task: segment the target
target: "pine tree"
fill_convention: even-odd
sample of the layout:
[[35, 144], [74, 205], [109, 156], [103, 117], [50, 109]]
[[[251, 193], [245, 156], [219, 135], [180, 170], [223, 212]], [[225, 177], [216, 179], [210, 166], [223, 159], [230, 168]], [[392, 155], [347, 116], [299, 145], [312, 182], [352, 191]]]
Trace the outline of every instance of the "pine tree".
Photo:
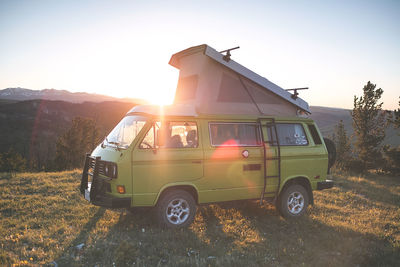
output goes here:
[[350, 141], [348, 137], [342, 120], [340, 120], [340, 122], [335, 127], [334, 138], [335, 136], [334, 141], [336, 146], [337, 162], [338, 167], [343, 168], [347, 168], [348, 164], [351, 159], [351, 148]]
[[18, 153], [12, 148], [9, 151], [0, 155], [0, 171], [2, 171], [10, 173], [15, 176], [15, 173], [20, 171], [24, 171], [26, 167], [26, 160]]
[[364, 171], [377, 167], [381, 158], [381, 148], [380, 146], [385, 136], [385, 131], [386, 125], [385, 114], [382, 110], [382, 102], [378, 104], [383, 92], [382, 88], [376, 89], [376, 85], [368, 81], [367, 85], [364, 86], [363, 91], [363, 95], [359, 97], [354, 96], [354, 107], [351, 113], [353, 121], [354, 134], [356, 138], [355, 147], [356, 154], [362, 163]]
[[[385, 145], [383, 149], [384, 155], [384, 165], [383, 170], [388, 173], [390, 173], [394, 175], [399, 175], [400, 173], [400, 146], [394, 147], [389, 146], [391, 145]], [[393, 125], [395, 129], [400, 129], [400, 100], [399, 102], [399, 108], [393, 112], [389, 118], [388, 123], [392, 124]], [[400, 132], [398, 132], [399, 137], [400, 136]]]
[[4, 171], [3, 170], [4, 163], [3, 154], [0, 153], [0, 172]]
[[[394, 110], [394, 118], [393, 123], [395, 127], [396, 128], [400, 128], [400, 100], [399, 102], [399, 108], [396, 110]], [[399, 134], [400, 136], [400, 133]]]
[[80, 117], [73, 118], [72, 124], [69, 130], [64, 133], [58, 140], [56, 144], [56, 152], [55, 165], [56, 169], [61, 170], [70, 169], [74, 168], [81, 167], [85, 153], [90, 152], [94, 149], [96, 145], [99, 140], [99, 133], [94, 120]]

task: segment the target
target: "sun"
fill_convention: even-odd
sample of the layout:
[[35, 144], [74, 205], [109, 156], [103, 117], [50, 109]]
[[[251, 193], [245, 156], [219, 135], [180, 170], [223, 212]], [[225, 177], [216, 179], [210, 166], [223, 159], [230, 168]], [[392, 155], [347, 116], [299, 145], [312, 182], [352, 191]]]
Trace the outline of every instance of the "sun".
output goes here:
[[151, 87], [147, 90], [145, 99], [151, 104], [160, 105], [172, 105], [175, 95], [176, 87], [177, 87], [178, 77], [176, 77], [175, 73], [169, 74], [171, 73], [162, 73], [164, 74], [159, 74], [159, 78], [151, 82]]
[[154, 95], [151, 96], [146, 99], [150, 104], [157, 105], [170, 105], [174, 102], [173, 101], [174, 94], [169, 93], [171, 92], [166, 92], [161, 90], [157, 90]]

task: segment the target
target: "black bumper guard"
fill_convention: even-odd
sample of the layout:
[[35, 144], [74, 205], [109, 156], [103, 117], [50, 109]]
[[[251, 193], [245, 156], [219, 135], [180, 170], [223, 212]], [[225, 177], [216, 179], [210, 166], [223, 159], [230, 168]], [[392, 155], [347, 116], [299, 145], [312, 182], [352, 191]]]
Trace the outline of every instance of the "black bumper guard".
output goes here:
[[119, 198], [106, 195], [105, 181], [110, 181], [112, 178], [104, 178], [99, 176], [99, 173], [102, 172], [103, 167], [104, 167], [101, 161], [101, 157], [93, 157], [87, 152], [85, 159], [84, 167], [81, 180], [80, 190], [81, 194], [85, 195], [85, 190], [88, 189], [89, 175], [92, 176], [92, 180], [90, 192], [90, 202], [95, 205], [111, 208], [119, 208], [130, 207], [131, 203], [131, 198]]

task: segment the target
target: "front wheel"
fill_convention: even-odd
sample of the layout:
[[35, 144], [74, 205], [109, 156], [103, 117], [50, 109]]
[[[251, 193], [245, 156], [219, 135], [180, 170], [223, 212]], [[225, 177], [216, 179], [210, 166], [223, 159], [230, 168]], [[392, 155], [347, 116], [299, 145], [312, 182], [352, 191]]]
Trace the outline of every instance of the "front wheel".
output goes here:
[[196, 210], [196, 204], [191, 194], [185, 191], [181, 190], [175, 190], [166, 193], [162, 196], [158, 202], [156, 210], [156, 214], [161, 225], [166, 227], [175, 228], [185, 227], [189, 225], [193, 222], [195, 216]]
[[307, 208], [309, 203], [308, 194], [306, 190], [303, 186], [297, 184], [293, 184], [284, 189], [279, 198], [279, 201], [277, 206], [281, 215], [286, 218], [293, 218], [302, 216], [305, 212]]

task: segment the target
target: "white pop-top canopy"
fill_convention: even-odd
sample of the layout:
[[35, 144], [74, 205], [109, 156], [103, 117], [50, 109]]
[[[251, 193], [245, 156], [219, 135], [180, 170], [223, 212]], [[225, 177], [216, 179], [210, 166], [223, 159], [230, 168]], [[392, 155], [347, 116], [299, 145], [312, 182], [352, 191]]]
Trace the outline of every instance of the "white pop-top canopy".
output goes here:
[[199, 46], [192, 47], [177, 53], [172, 56], [169, 63], [180, 70], [179, 79], [174, 101], [174, 104], [184, 104], [193, 105], [199, 113], [210, 114], [249, 114], [268, 115], [295, 116], [299, 114], [299, 111], [310, 113], [308, 103], [300, 98], [292, 98], [292, 94], [266, 79], [243, 66], [233, 60], [225, 60], [224, 55], [209, 46], [204, 44]]

